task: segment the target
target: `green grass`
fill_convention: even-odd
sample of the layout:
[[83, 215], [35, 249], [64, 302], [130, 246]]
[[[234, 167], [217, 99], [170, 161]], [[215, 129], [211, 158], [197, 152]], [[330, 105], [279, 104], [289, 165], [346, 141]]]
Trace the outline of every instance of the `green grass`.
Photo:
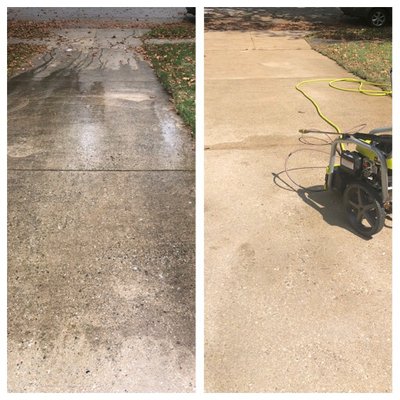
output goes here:
[[143, 47], [147, 58], [151, 63], [162, 84], [172, 96], [177, 111], [184, 121], [190, 128], [193, 134], [195, 133], [195, 43], [163, 44], [153, 44], [145, 43]]
[[335, 29], [329, 28], [323, 31], [312, 34], [308, 39], [310, 44], [313, 49], [332, 59], [348, 71], [363, 79], [373, 82], [386, 84], [390, 84], [390, 70], [392, 66], [392, 40], [391, 27], [380, 29], [365, 27], [350, 27], [352, 28]]
[[154, 38], [163, 39], [161, 38], [174, 39], [180, 39], [195, 38], [195, 25], [191, 23], [180, 23], [178, 24], [166, 24], [157, 26], [153, 28], [142, 37], [145, 39]]
[[390, 84], [390, 71], [392, 64], [392, 46], [391, 42], [358, 41], [356, 42], [353, 41], [349, 42], [326, 44], [316, 44], [312, 47], [321, 53], [334, 60], [348, 71], [367, 81], [386, 84]]
[[318, 31], [310, 35], [311, 38], [328, 39], [347, 41], [356, 41], [371, 40], [375, 41], [384, 40], [391, 41], [392, 37], [392, 30], [391, 26], [387, 26], [382, 28], [374, 28], [366, 26], [351, 26], [353, 27], [344, 26], [339, 28], [330, 26], [328, 26], [322, 31]]

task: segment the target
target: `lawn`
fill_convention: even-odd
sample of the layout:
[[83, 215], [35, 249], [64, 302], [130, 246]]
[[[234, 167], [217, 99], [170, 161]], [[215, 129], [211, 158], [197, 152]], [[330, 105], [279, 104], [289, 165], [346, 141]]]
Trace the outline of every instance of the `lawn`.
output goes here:
[[173, 24], [165, 24], [157, 26], [153, 28], [143, 36], [144, 39], [153, 38], [185, 39], [190, 38], [195, 38], [195, 25], [192, 23], [175, 23]]
[[345, 69], [363, 79], [373, 82], [381, 83], [387, 85], [391, 83], [390, 72], [392, 65], [392, 41], [391, 26], [381, 29], [365, 27], [334, 29], [328, 29], [313, 34], [308, 37], [308, 40], [313, 49], [334, 60]]
[[168, 24], [157, 26], [143, 36], [144, 43], [140, 51], [151, 64], [164, 88], [171, 94], [177, 112], [183, 120], [190, 128], [194, 136], [195, 132], [195, 86], [196, 82], [195, 75], [195, 43], [191, 42], [183, 42], [156, 44], [147, 39], [181, 39], [194, 38], [195, 34], [195, 28], [193, 24]]
[[178, 43], [176, 44], [145, 44], [144, 47], [146, 54], [163, 86], [172, 96], [177, 111], [184, 121], [191, 129], [194, 135], [195, 129], [195, 43]]

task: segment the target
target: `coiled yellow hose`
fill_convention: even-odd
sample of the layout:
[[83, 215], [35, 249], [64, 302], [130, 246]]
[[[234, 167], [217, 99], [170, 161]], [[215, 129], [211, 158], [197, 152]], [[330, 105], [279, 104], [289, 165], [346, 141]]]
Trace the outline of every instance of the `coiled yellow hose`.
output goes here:
[[[372, 86], [385, 87], [389, 86], [388, 84], [378, 83], [369, 82], [361, 79], [355, 78], [342, 78], [334, 79], [326, 78], [322, 78], [318, 79], [305, 80], [298, 83], [295, 88], [305, 96], [314, 106], [319, 116], [327, 123], [332, 127], [333, 127], [338, 134], [343, 133], [338, 125], [336, 124], [324, 114], [322, 112], [317, 102], [308, 94], [302, 88], [303, 85], [319, 82], [328, 82], [329, 86], [335, 89], [350, 92], [356, 92], [371, 96], [383, 96], [390, 95], [393, 91], [379, 88], [375, 89], [368, 89], [364, 86]], [[354, 88], [342, 87], [337, 84], [340, 82], [346, 82], [357, 83], [358, 87]]]

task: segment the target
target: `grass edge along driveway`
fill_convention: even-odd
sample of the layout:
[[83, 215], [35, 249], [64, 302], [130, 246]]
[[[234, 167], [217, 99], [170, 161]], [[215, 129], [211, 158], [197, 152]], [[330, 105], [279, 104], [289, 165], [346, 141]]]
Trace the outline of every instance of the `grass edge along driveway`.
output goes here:
[[329, 29], [311, 34], [306, 38], [313, 49], [332, 59], [348, 71], [367, 81], [389, 85], [391, 84], [390, 71], [392, 67], [392, 30], [391, 26], [379, 29], [361, 26], [341, 29]]
[[[145, 58], [150, 63], [163, 86], [171, 95], [177, 112], [181, 117], [186, 125], [191, 129], [192, 135], [195, 135], [195, 88], [196, 84], [195, 73], [195, 45], [194, 41], [195, 33], [195, 26], [192, 24], [169, 24], [169, 25], [157, 27], [146, 33], [143, 38], [144, 42], [142, 48], [139, 50]], [[150, 39], [164, 39], [165, 43], [155, 43], [147, 40]], [[179, 39], [193, 39], [193, 41], [179, 41]]]

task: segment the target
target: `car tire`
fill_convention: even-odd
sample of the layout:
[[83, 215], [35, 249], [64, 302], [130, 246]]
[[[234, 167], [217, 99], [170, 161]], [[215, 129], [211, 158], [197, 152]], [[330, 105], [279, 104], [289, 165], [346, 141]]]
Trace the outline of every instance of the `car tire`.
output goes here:
[[372, 27], [380, 28], [386, 25], [388, 21], [388, 11], [382, 8], [375, 8], [373, 9], [372, 9], [367, 18], [368, 24]]

